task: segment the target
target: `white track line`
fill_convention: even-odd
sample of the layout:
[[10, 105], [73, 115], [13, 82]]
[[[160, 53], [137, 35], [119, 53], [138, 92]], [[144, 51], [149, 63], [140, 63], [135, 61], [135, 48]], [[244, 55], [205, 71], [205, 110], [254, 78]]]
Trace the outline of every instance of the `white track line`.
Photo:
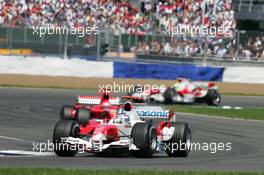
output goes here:
[[[33, 151], [17, 150], [0, 150], [0, 157], [20, 157], [24, 156], [28, 157], [29, 156], [52, 156], [55, 154], [52, 152], [43, 152]], [[24, 142], [32, 142], [32, 141], [19, 138], [13, 137], [4, 136], [0, 136], [0, 139], [5, 139], [17, 141]]]
[[55, 154], [52, 152], [40, 152], [32, 151], [16, 150], [0, 150], [0, 154], [11, 154], [9, 155], [0, 155], [1, 156], [10, 156], [15, 155], [28, 156], [26, 155], [33, 156], [52, 156]]
[[13, 140], [17, 141], [30, 142], [31, 142], [31, 141], [19, 138], [12, 137], [4, 136], [0, 136], [0, 140], [1, 138], [4, 139]]

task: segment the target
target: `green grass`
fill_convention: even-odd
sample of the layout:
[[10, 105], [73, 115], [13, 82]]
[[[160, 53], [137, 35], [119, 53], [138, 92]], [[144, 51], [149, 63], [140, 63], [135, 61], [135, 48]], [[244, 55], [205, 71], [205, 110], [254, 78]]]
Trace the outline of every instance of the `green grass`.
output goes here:
[[206, 115], [211, 116], [218, 116], [232, 118], [249, 119], [260, 120], [264, 120], [264, 108], [253, 108], [233, 109], [223, 109], [219, 107], [198, 106], [197, 106], [181, 105], [168, 105], [166, 107], [176, 112], [180, 112], [189, 113]]
[[264, 173], [264, 172], [258, 172], [260, 173], [254, 172], [213, 172], [191, 171], [156, 171], [134, 170], [100, 170], [78, 169], [69, 169], [47, 168], [0, 168], [0, 175], [59, 175], [63, 174], [64, 175], [117, 175], [115, 174], [122, 175], [174, 175], [246, 175], [250, 174], [255, 175], [263, 175]]

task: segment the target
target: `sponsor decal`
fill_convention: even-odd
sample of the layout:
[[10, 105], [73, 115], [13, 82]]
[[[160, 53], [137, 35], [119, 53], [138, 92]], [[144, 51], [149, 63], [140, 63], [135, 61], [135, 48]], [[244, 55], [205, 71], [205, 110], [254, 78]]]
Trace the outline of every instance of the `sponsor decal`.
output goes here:
[[152, 110], [151, 110], [138, 110], [136, 111], [138, 115], [138, 116], [151, 117], [168, 117], [169, 115], [169, 111]]

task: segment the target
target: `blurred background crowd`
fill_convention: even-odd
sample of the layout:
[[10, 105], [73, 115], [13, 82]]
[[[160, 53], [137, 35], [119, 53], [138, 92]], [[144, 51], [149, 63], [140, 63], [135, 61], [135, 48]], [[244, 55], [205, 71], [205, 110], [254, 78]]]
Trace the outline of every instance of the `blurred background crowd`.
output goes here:
[[247, 59], [250, 57], [255, 57], [259, 59], [264, 59], [264, 37], [254, 37], [241, 44], [237, 44], [237, 38], [235, 37], [236, 25], [232, 0], [207, 0], [205, 4], [203, 0], [158, 0], [154, 1], [150, 0], [131, 1], [125, 0], [18, 0], [0, 0], [0, 24], [17, 27], [48, 26], [66, 26], [71, 28], [97, 25], [103, 28], [109, 26], [114, 35], [126, 34], [142, 36], [146, 35], [163, 34], [166, 29], [180, 25], [191, 27], [199, 27], [204, 26], [209, 27], [219, 27], [228, 28], [232, 31], [230, 35], [220, 35], [218, 34], [214, 37], [188, 36], [178, 36], [168, 39], [162, 43], [154, 39], [151, 42], [139, 41], [137, 46], [130, 48], [137, 51], [137, 53], [150, 54], [158, 54], [184, 56], [198, 56], [204, 54], [213, 54], [221, 58], [231, 58], [238, 57], [241, 59]]

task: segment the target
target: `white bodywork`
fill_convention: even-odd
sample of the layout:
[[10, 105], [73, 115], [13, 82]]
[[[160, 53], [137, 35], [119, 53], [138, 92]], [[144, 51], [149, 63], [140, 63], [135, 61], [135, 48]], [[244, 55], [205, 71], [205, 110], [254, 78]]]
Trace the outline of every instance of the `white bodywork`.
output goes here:
[[155, 99], [156, 101], [163, 102], [164, 100], [164, 98], [162, 94], [165, 92], [166, 88], [165, 86], [160, 86], [158, 90], [161, 92], [159, 93], [158, 93], [150, 95], [149, 90], [145, 90], [142, 92], [134, 92], [131, 96], [136, 98], [141, 99], [144, 101], [150, 101], [151, 99]]
[[[88, 136], [81, 139], [82, 138], [76, 138], [70, 137], [62, 138], [62, 142], [65, 143], [78, 145], [82, 145], [83, 149], [84, 147], [86, 152], [101, 152], [110, 148], [128, 148], [128, 150], [138, 150], [138, 148], [133, 143], [133, 139], [130, 137], [133, 126], [137, 123], [146, 121], [141, 120], [139, 114], [138, 116], [138, 111], [143, 111], [145, 107], [139, 107], [134, 109], [130, 111], [118, 111], [122, 113], [121, 114], [117, 114], [116, 118], [112, 119], [107, 123], [102, 122], [98, 127], [106, 125], [115, 125], [118, 129], [118, 135], [120, 139], [117, 141], [112, 141], [114, 142], [104, 144], [103, 141], [108, 140], [104, 134], [103, 133], [93, 134], [92, 136]], [[158, 139], [158, 143], [161, 143], [163, 141], [169, 140], [173, 135], [174, 131], [174, 127], [164, 127], [162, 130], [162, 135], [157, 137]], [[148, 107], [147, 110], [152, 110], [152, 111], [165, 113], [169, 111], [167, 111], [160, 107], [156, 107], [156, 109], [153, 107]]]

